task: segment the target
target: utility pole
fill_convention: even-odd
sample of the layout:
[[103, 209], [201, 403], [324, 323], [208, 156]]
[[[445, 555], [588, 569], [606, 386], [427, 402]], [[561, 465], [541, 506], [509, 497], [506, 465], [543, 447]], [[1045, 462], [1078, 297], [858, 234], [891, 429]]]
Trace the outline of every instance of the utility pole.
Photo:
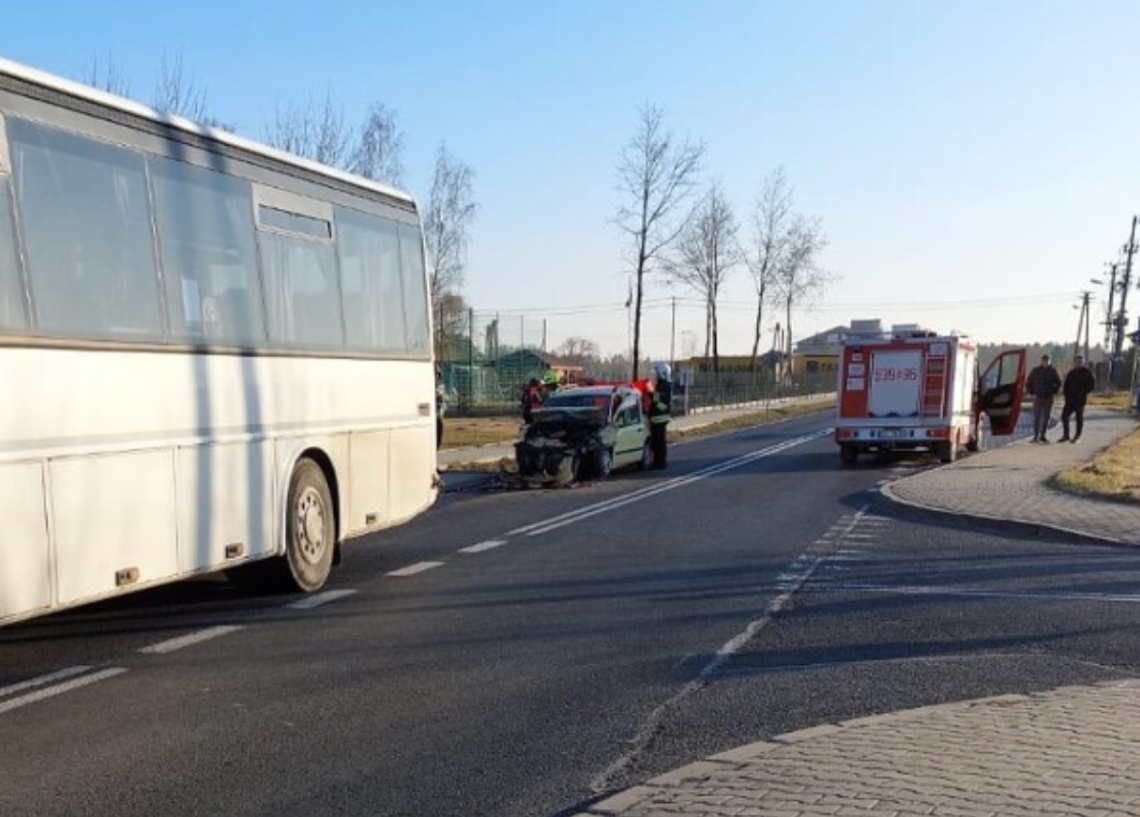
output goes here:
[[676, 298], [675, 294], [672, 298], [671, 324], [670, 339], [670, 369], [671, 371], [676, 367], [675, 356], [676, 317]]
[[1126, 257], [1124, 277], [1122, 281], [1120, 307], [1115, 319], [1113, 349], [1110, 378], [1115, 385], [1120, 385], [1123, 374], [1120, 370], [1122, 359], [1122, 350], [1124, 337], [1127, 326], [1127, 316], [1126, 307], [1127, 295], [1131, 285], [1132, 258], [1137, 249], [1136, 240], [1136, 232], [1138, 217], [1133, 216], [1130, 237], [1128, 243], [1123, 249]]
[[1111, 361], [1112, 350], [1113, 328], [1114, 324], [1113, 313], [1115, 296], [1117, 272], [1120, 263], [1106, 264], [1110, 269], [1111, 276], [1109, 287], [1109, 295], [1105, 322], [1104, 320], [1105, 332], [1105, 347], [1109, 354]]
[[1074, 348], [1074, 358], [1081, 353], [1082, 331], [1084, 339], [1084, 355], [1087, 359], [1089, 351], [1089, 327], [1090, 317], [1089, 313], [1091, 292], [1086, 290], [1081, 292], [1081, 298], [1080, 313], [1078, 323], [1076, 341]]

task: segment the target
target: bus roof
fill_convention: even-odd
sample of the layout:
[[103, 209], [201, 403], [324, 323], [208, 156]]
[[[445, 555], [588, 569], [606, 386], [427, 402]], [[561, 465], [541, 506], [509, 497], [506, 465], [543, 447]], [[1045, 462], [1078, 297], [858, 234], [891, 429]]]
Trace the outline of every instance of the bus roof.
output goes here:
[[237, 135], [221, 129], [209, 127], [180, 116], [160, 111], [144, 104], [70, 80], [0, 57], [0, 73], [67, 95], [108, 107], [201, 137], [323, 175], [403, 201], [415, 208], [415, 198], [409, 193], [337, 168], [331, 167]]

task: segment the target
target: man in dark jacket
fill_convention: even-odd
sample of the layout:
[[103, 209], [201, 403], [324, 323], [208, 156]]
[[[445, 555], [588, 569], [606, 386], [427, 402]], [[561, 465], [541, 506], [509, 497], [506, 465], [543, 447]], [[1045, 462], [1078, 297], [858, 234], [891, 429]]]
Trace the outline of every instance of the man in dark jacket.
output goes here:
[[671, 368], [668, 363], [660, 362], [654, 366], [655, 378], [650, 395], [649, 415], [650, 429], [650, 442], [653, 455], [652, 468], [657, 469], [665, 469], [667, 464], [667, 426], [671, 419], [672, 394], [671, 379]]
[[1055, 396], [1062, 386], [1062, 382], [1057, 370], [1051, 365], [1051, 357], [1047, 354], [1042, 356], [1040, 364], [1032, 369], [1026, 380], [1026, 390], [1033, 398], [1034, 431], [1033, 442], [1048, 443], [1046, 434]]
[[[1063, 434], [1061, 441], [1077, 442], [1082, 434], [1084, 411], [1088, 396], [1095, 388], [1095, 377], [1092, 372], [1085, 364], [1083, 356], [1077, 354], [1074, 367], [1067, 373], [1062, 386], [1064, 403], [1061, 415]], [[1075, 415], [1075, 434], [1070, 439], [1070, 418]]]

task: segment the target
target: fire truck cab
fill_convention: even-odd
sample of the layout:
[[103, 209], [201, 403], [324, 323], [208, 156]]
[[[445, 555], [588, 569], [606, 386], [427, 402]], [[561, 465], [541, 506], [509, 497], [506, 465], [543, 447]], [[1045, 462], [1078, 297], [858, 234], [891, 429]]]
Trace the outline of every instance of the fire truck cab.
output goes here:
[[883, 333], [875, 320], [868, 329], [852, 332], [843, 339], [838, 377], [838, 406], [835, 436], [843, 462], [852, 465], [863, 452], [920, 450], [934, 452], [942, 462], [953, 462], [961, 449], [976, 450], [981, 446], [982, 414], [989, 418], [991, 435], [1011, 435], [1020, 411], [1025, 369], [1025, 349], [1002, 352], [979, 377], [976, 343], [959, 334], [941, 335], [914, 325], [898, 325]]

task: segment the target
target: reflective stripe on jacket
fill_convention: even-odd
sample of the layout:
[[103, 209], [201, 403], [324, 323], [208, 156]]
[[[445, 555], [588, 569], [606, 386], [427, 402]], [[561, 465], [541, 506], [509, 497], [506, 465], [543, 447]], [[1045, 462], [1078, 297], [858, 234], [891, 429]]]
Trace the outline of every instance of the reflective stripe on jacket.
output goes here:
[[649, 411], [651, 424], [663, 424], [671, 422], [671, 384], [667, 381], [658, 381], [652, 394]]

